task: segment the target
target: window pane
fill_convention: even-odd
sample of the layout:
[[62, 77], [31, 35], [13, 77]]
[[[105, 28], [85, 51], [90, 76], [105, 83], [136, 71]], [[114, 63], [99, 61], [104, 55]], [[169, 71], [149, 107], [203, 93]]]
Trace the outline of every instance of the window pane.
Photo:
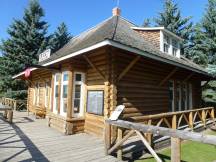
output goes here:
[[61, 75], [57, 74], [55, 76], [55, 80], [57, 83], [60, 79], [60, 76]]
[[82, 75], [80, 74], [76, 74], [75, 79], [75, 81], [81, 81], [81, 79]]
[[175, 48], [174, 47], [172, 52], [174, 53], [172, 53], [174, 57], [175, 56], [177, 55], [177, 49]]
[[58, 85], [56, 85], [55, 88], [55, 97], [59, 97], [58, 90]]
[[172, 42], [172, 46], [174, 46], [174, 47], [178, 48], [178, 42], [177, 41], [173, 39]]
[[67, 110], [67, 100], [65, 98], [63, 105], [63, 112], [66, 112]]
[[103, 115], [103, 91], [88, 91], [87, 107], [87, 112], [99, 115]]
[[164, 44], [164, 52], [167, 53], [168, 53], [169, 47], [169, 45], [168, 44]]
[[55, 107], [56, 111], [58, 111], [58, 107], [59, 105], [57, 97], [55, 100], [56, 100], [55, 104], [56, 103]]
[[79, 112], [80, 104], [80, 99], [74, 99], [74, 112], [78, 113]]
[[63, 95], [62, 93], [63, 97], [63, 98], [67, 98], [68, 89], [68, 85], [63, 85]]
[[75, 98], [80, 98], [81, 86], [82, 85], [75, 85]]
[[63, 76], [63, 81], [68, 81], [68, 73], [64, 73]]

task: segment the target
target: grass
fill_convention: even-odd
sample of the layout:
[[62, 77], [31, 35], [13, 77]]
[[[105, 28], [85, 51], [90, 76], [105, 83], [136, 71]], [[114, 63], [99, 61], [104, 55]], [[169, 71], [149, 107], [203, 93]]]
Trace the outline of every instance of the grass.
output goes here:
[[[187, 142], [183, 142], [181, 146], [181, 161], [184, 162], [213, 162], [215, 159], [216, 161], [216, 146], [206, 144], [198, 143], [199, 142], [185, 141]], [[159, 157], [161, 158], [163, 162], [170, 162], [170, 156], [171, 152], [170, 148], [168, 148], [158, 152]], [[152, 157], [144, 159], [138, 160], [136, 161], [138, 162], [155, 162], [154, 158]], [[211, 131], [207, 131], [206, 134], [216, 135], [216, 132]]]

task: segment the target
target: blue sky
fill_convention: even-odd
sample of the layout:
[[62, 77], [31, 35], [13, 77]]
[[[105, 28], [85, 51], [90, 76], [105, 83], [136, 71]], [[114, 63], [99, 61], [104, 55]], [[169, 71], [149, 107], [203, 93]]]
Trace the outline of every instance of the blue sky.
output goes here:
[[[72, 35], [76, 35], [85, 30], [93, 26], [107, 18], [112, 15], [112, 8], [116, 6], [116, 0], [40, 0], [40, 4], [41, 4], [45, 11], [45, 15], [44, 19], [50, 24], [49, 32], [53, 32], [56, 28], [61, 22], [65, 22], [67, 25]], [[133, 22], [138, 25], [142, 24], [144, 18], [153, 17], [157, 16], [158, 12], [160, 12], [163, 8], [163, 0], [120, 0], [120, 7], [122, 11], [122, 16]], [[23, 14], [24, 9], [27, 5], [29, 1], [27, 0], [1, 0], [0, 9], [0, 39], [4, 39], [8, 36], [6, 31], [8, 27], [11, 23], [14, 18], [21, 18]], [[198, 22], [201, 18], [205, 7], [208, 0], [176, 0], [182, 12], [182, 16], [193, 16], [193, 22]]]

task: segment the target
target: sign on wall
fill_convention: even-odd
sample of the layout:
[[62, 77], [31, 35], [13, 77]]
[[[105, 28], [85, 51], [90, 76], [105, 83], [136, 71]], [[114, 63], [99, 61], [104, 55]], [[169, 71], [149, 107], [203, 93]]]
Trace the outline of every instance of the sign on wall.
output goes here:
[[103, 90], [88, 90], [87, 99], [87, 112], [90, 113], [96, 114], [99, 115], [103, 115], [104, 101], [104, 94]]
[[51, 49], [48, 49], [46, 50], [40, 54], [39, 55], [39, 62], [43, 61], [49, 58], [51, 53]]

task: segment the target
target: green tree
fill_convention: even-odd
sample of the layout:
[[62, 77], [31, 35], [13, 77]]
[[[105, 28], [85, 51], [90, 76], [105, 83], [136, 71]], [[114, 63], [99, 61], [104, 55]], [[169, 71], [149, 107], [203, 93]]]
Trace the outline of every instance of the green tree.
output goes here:
[[191, 17], [188, 17], [184, 18], [181, 16], [181, 12], [177, 4], [175, 3], [171, 0], [166, 0], [164, 4], [164, 10], [161, 12], [159, 14], [157, 18], [155, 18], [155, 22], [156, 26], [163, 26], [170, 31], [174, 33], [180, 37], [184, 39], [184, 41], [182, 45], [182, 53], [186, 56], [187, 56], [187, 52], [186, 47], [187, 49], [190, 45], [190, 37], [193, 30], [193, 26], [192, 22], [190, 22]]
[[52, 34], [50, 41], [50, 45], [53, 53], [54, 52], [55, 52], [61, 48], [72, 38], [65, 23], [61, 23], [57, 28], [53, 35]]
[[[198, 24], [193, 37], [193, 43], [189, 53], [195, 62], [207, 67], [208, 72], [214, 76], [216, 76], [216, 0], [208, 0], [208, 3], [203, 17], [200, 23]], [[203, 87], [203, 100], [208, 104], [210, 103], [216, 105], [216, 83], [215, 81], [211, 81]]]
[[44, 12], [37, 0], [31, 0], [28, 7], [25, 10], [24, 14], [23, 19], [19, 20], [14, 20], [12, 24], [8, 29], [9, 39], [2, 41], [0, 48], [4, 57], [1, 60], [0, 70], [0, 74], [2, 78], [0, 82], [0, 90], [5, 92], [10, 89], [13, 91], [19, 91], [25, 89], [25, 87], [22, 81], [12, 79], [12, 76], [18, 73], [24, 69], [26, 65], [36, 64], [38, 61], [38, 54], [45, 50], [48, 44], [48, 37], [46, 36], [47, 32], [47, 28], [48, 26], [46, 22], [41, 19], [44, 17]]
[[145, 27], [150, 27], [151, 25], [151, 20], [149, 18], [145, 18], [147, 19], [144, 19], [142, 26]]

